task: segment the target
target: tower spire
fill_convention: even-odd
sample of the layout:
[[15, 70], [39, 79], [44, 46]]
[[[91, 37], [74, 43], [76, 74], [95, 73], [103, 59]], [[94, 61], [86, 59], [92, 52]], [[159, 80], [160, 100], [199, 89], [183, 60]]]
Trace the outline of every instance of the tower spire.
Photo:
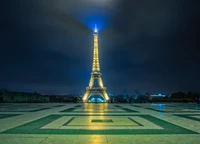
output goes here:
[[94, 44], [93, 57], [93, 61], [92, 72], [100, 72], [99, 55], [98, 50], [98, 32], [97, 34], [98, 30], [96, 26], [95, 24], [94, 35]]

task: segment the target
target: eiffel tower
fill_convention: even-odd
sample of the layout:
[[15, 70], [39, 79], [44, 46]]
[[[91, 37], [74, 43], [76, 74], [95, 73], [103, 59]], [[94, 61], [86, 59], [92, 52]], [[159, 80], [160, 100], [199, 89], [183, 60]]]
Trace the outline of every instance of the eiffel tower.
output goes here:
[[[87, 88], [86, 86], [86, 91], [82, 99], [83, 99], [83, 102], [88, 102], [88, 99], [94, 94], [100, 95], [105, 101], [106, 102], [108, 102], [109, 98], [106, 91], [106, 87], [104, 87], [103, 82], [101, 76], [102, 75], [100, 71], [99, 57], [98, 50], [98, 31], [96, 26], [95, 25], [94, 35], [93, 33], [94, 37], [94, 44], [93, 57], [93, 61], [91, 77], [89, 82], [89, 86]], [[94, 84], [95, 81], [97, 81], [97, 86], [95, 85]]]

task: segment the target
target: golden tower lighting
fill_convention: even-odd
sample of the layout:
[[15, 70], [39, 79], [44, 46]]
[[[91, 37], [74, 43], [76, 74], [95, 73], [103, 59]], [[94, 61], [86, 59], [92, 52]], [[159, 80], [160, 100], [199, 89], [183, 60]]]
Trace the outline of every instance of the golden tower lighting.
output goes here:
[[[96, 94], [101, 96], [105, 99], [106, 103], [109, 99], [109, 98], [106, 91], [106, 87], [104, 87], [103, 82], [101, 76], [102, 75], [100, 71], [99, 57], [98, 48], [98, 31], [96, 27], [95, 28], [93, 36], [94, 34], [94, 42], [93, 59], [92, 70], [91, 77], [89, 82], [89, 86], [87, 88], [86, 86], [86, 91], [82, 99], [83, 99], [83, 102], [87, 102], [90, 96], [93, 96], [91, 95]], [[98, 82], [98, 86], [94, 86], [94, 81], [97, 81]]]

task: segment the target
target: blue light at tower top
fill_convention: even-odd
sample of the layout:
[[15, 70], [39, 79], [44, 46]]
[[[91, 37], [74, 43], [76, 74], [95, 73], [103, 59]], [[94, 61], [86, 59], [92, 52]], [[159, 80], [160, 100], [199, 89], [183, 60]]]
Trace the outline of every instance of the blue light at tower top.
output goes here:
[[91, 9], [91, 13], [81, 13], [78, 17], [77, 15], [73, 15], [76, 20], [83, 24], [94, 32], [94, 27], [96, 23], [98, 27], [98, 32], [102, 31], [104, 29], [109, 26], [111, 21], [110, 14], [105, 15], [105, 12], [100, 10], [94, 9], [95, 10]]
[[98, 33], [98, 30], [96, 25], [95, 24], [94, 33]]
[[96, 29], [94, 29], [94, 32], [97, 33], [99, 31]]

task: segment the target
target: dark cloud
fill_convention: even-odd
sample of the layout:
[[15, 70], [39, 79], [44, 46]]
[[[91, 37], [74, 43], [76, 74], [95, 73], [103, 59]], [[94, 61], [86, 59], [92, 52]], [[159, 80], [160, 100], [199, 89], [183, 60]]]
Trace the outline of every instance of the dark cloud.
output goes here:
[[1, 68], [0, 75], [0, 87], [12, 90], [32, 91], [36, 90], [42, 93], [56, 93], [60, 94], [69, 93], [83, 93], [89, 81], [92, 64], [93, 37], [90, 24], [91, 17], [100, 17], [105, 22], [99, 34], [100, 62], [103, 79], [108, 91], [118, 93], [124, 90], [131, 92], [138, 88], [143, 92], [171, 92], [180, 90], [185, 91], [191, 90], [198, 91], [199, 89], [198, 84], [200, 80], [199, 40], [198, 36], [199, 32], [199, 13], [197, 0], [139, 0], [101, 0], [97, 1], [91, 0], [49, 0], [48, 2], [43, 0], [6, 0], [1, 2], [0, 6], [1, 20], [0, 46], [1, 50], [0, 63]]

